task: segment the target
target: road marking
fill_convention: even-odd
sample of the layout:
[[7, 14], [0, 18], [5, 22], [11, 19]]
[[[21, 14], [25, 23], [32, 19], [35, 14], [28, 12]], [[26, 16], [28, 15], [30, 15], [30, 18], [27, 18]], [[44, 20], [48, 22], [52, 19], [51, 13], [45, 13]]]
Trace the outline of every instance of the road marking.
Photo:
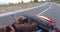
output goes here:
[[60, 4], [55, 4], [58, 6], [60, 6]]
[[55, 5], [60, 6], [60, 4], [54, 3]]
[[40, 15], [49, 10], [52, 6], [52, 3], [47, 9], [38, 14], [39, 15]]
[[44, 6], [48, 4], [47, 2], [46, 4], [34, 7], [21, 10], [13, 12], [3, 13], [5, 14], [0, 14], [0, 18], [1, 17], [5, 16], [10, 15], [21, 12], [33, 9]]

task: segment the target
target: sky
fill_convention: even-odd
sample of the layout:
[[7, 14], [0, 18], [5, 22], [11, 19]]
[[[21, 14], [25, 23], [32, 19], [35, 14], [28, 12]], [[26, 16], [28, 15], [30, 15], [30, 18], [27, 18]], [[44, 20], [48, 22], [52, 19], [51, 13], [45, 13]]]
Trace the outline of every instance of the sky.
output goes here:
[[[0, 4], [4, 4], [13, 3], [17, 3], [22, 1], [20, 0], [0, 0]], [[23, 0], [25, 4], [26, 3], [32, 1], [30, 0]], [[40, 1], [42, 0], [40, 0], [38, 0]], [[44, 1], [46, 0], [43, 0]]]

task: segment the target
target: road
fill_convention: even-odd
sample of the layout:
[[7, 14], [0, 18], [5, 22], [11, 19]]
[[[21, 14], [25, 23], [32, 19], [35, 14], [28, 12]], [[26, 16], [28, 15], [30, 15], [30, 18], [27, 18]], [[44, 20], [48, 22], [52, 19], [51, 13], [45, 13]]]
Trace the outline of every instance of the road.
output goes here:
[[[60, 13], [59, 9], [60, 11], [60, 6], [57, 5], [52, 3], [47, 3], [47, 4], [41, 7], [36, 8], [28, 10], [23, 12], [15, 13], [14, 15], [17, 17], [24, 14], [39, 14], [50, 17], [54, 19], [55, 19], [56, 22], [58, 27], [60, 27], [60, 23], [59, 25], [60, 21], [59, 22], [60, 18]], [[13, 22], [14, 22], [14, 20], [12, 16], [11, 15], [7, 15], [9, 16], [0, 17], [0, 25], [9, 25], [6, 23], [10, 20], [9, 19]]]
[[56, 25], [60, 28], [60, 6], [56, 5], [57, 4], [52, 4], [52, 7], [48, 10], [46, 12], [42, 13], [42, 15], [47, 16], [52, 18], [56, 21]]

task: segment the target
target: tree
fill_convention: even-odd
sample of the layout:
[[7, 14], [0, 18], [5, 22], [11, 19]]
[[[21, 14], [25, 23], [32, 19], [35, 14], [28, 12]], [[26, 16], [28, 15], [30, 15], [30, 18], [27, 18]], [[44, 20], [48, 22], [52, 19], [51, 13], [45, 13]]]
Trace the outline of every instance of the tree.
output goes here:
[[53, 0], [51, 1], [59, 4], [60, 4], [60, 0]]
[[41, 1], [42, 1], [43, 0], [41, 0]]
[[33, 1], [31, 0], [31, 4]]
[[21, 3], [23, 3], [23, 0], [21, 0]]
[[34, 2], [38, 2], [38, 0], [34, 0]]

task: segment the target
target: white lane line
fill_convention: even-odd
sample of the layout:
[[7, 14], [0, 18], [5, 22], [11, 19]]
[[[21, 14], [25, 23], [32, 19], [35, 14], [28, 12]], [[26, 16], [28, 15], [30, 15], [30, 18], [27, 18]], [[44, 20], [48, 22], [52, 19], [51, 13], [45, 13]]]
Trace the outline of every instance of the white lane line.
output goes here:
[[55, 5], [60, 6], [60, 4], [54, 3]]
[[58, 6], [60, 6], [60, 4], [55, 4]]
[[46, 4], [34, 7], [21, 10], [13, 12], [3, 13], [5, 14], [0, 14], [0, 18], [1, 17], [13, 14], [25, 11], [37, 8], [47, 5], [49, 3], [46, 3]]
[[39, 13], [38, 15], [40, 15], [49, 10], [52, 6], [52, 3], [47, 9]]

